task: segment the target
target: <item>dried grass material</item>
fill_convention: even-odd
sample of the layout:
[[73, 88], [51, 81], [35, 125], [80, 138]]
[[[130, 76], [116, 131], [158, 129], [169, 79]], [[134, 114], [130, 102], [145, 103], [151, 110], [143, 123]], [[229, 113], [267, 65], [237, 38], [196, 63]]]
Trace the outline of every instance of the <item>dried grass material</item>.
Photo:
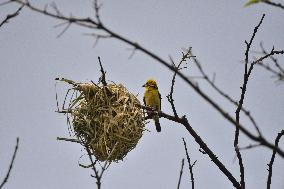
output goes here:
[[80, 95], [72, 101], [78, 105], [73, 106], [71, 113], [72, 120], [72, 124], [76, 136], [85, 143], [87, 143], [92, 152], [99, 161], [115, 161], [122, 160], [127, 154], [130, 151], [136, 146], [143, 133], [144, 129], [143, 113], [141, 109], [139, 100], [122, 85], [110, 84], [105, 87], [101, 87], [93, 84], [78, 84], [74, 89], [80, 91]]

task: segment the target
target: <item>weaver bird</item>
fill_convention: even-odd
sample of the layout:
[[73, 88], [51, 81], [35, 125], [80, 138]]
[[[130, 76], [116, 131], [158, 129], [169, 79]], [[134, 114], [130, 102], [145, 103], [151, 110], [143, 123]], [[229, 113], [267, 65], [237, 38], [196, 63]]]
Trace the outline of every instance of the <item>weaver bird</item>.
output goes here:
[[[141, 87], [145, 87], [145, 89], [143, 101], [145, 105], [146, 106], [150, 107], [154, 110], [157, 111], [161, 110], [161, 96], [158, 90], [158, 87], [156, 81], [152, 79], [150, 79]], [[161, 127], [159, 122], [159, 118], [158, 114], [153, 115], [153, 113], [151, 113], [147, 112], [149, 116], [152, 116], [153, 120], [154, 120], [157, 132], [159, 132], [161, 131]]]

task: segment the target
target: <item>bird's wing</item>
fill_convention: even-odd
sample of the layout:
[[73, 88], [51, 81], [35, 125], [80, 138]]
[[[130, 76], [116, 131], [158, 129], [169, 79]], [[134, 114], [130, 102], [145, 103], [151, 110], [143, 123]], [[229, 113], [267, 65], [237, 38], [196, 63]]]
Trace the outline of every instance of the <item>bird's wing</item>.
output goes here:
[[146, 107], [145, 95], [143, 98], [143, 102]]

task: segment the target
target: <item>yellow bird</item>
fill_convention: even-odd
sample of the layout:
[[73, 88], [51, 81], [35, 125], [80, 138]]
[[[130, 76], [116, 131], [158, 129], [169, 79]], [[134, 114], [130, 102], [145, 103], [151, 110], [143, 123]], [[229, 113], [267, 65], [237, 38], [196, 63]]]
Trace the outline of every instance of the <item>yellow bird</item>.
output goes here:
[[[161, 110], [161, 96], [158, 90], [158, 87], [156, 81], [152, 79], [150, 79], [141, 87], [145, 87], [145, 91], [143, 100], [145, 105], [146, 106], [150, 107], [154, 110], [158, 111]], [[161, 131], [161, 127], [159, 121], [159, 117], [156, 113], [156, 115], [152, 115], [153, 119], [155, 122], [155, 124], [157, 132], [159, 132]], [[149, 112], [147, 112], [149, 116], [152, 114], [149, 115]]]

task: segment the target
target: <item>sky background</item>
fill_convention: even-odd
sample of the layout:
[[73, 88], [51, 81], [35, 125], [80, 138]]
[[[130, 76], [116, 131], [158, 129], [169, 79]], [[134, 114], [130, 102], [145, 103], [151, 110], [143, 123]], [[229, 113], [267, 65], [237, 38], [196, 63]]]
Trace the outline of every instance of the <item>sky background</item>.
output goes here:
[[[170, 90], [172, 74], [169, 70], [138, 51], [129, 59], [131, 52], [128, 45], [114, 39], [101, 40], [94, 48], [94, 38], [83, 34], [94, 32], [81, 27], [73, 26], [61, 37], [56, 38], [63, 28], [53, 27], [62, 22], [36, 13], [24, 8], [19, 16], [0, 28], [0, 166], [0, 181], [4, 177], [11, 159], [17, 137], [21, 138], [19, 149], [13, 169], [5, 188], [10, 189], [24, 188], [31, 189], [73, 189], [82, 188], [87, 189], [96, 188], [95, 180], [90, 177], [92, 171], [78, 167], [78, 162], [84, 163], [86, 158], [85, 153], [79, 145], [67, 142], [57, 141], [56, 137], [69, 137], [65, 116], [55, 112], [56, 108], [55, 90], [62, 100], [67, 89], [66, 84], [58, 83], [56, 90], [54, 78], [63, 77], [80, 82], [97, 81], [100, 75], [97, 57], [101, 57], [108, 79], [123, 84], [142, 101], [143, 90], [142, 86], [149, 77], [157, 80], [162, 97], [162, 110], [171, 114], [171, 109], [166, 97]], [[236, 99], [239, 99], [244, 68], [243, 64], [245, 48], [244, 40], [249, 40], [263, 13], [267, 14], [252, 45], [252, 50], [260, 50], [259, 44], [262, 40], [268, 51], [274, 46], [276, 50], [284, 49], [284, 10], [262, 4], [244, 8], [245, 1], [222, 0], [216, 1], [178, 0], [146, 0], [142, 1], [124, 0], [116, 1], [102, 0], [101, 17], [103, 23], [114, 31], [140, 44], [168, 61], [169, 54], [176, 61], [180, 60], [183, 47], [190, 47], [201, 62], [206, 72], [211, 76], [216, 73], [216, 84]], [[145, 132], [135, 149], [128, 154], [124, 161], [112, 164], [103, 177], [102, 189], [125, 188], [161, 188], [165, 189], [176, 188], [182, 159], [185, 155], [181, 137], [186, 139], [192, 160], [197, 160], [194, 170], [196, 188], [233, 188], [231, 184], [206, 155], [199, 152], [199, 146], [183, 127], [161, 118], [162, 132], [157, 134], [151, 121], [146, 127], [152, 132]], [[235, 153], [233, 147], [234, 127], [222, 117], [206, 102], [181, 80], [177, 78], [174, 96], [178, 113], [187, 115], [191, 125], [237, 179], [239, 174], [238, 163], [233, 161]], [[284, 124], [284, 100], [283, 95], [284, 85], [277, 85], [271, 74], [256, 66], [250, 79], [244, 106], [250, 109], [265, 136], [272, 142]], [[241, 152], [244, 160], [247, 188], [265, 188], [267, 179], [267, 165], [273, 152], [263, 147]], [[68, 15], [72, 13], [78, 17], [94, 16], [91, 0], [62, 0], [56, 2], [59, 9]], [[276, 157], [273, 170], [272, 188], [284, 189], [284, 158]], [[223, 99], [202, 80], [197, 80], [202, 88], [227, 111], [234, 115], [235, 107]], [[0, 21], [18, 8], [14, 3], [0, 7]], [[190, 177], [186, 163], [180, 188], [190, 188]], [[196, 76], [200, 75], [193, 63], [189, 60], [188, 69], [183, 72], [188, 76]], [[245, 146], [254, 143], [241, 133], [239, 146]], [[41, 8], [53, 1], [41, 0], [30, 2]], [[252, 125], [242, 116], [242, 121], [248, 129], [254, 131]], [[284, 149], [284, 139], [278, 144]], [[284, 61], [283, 57], [279, 57], [280, 64]], [[252, 53], [251, 58], [258, 55]]]

